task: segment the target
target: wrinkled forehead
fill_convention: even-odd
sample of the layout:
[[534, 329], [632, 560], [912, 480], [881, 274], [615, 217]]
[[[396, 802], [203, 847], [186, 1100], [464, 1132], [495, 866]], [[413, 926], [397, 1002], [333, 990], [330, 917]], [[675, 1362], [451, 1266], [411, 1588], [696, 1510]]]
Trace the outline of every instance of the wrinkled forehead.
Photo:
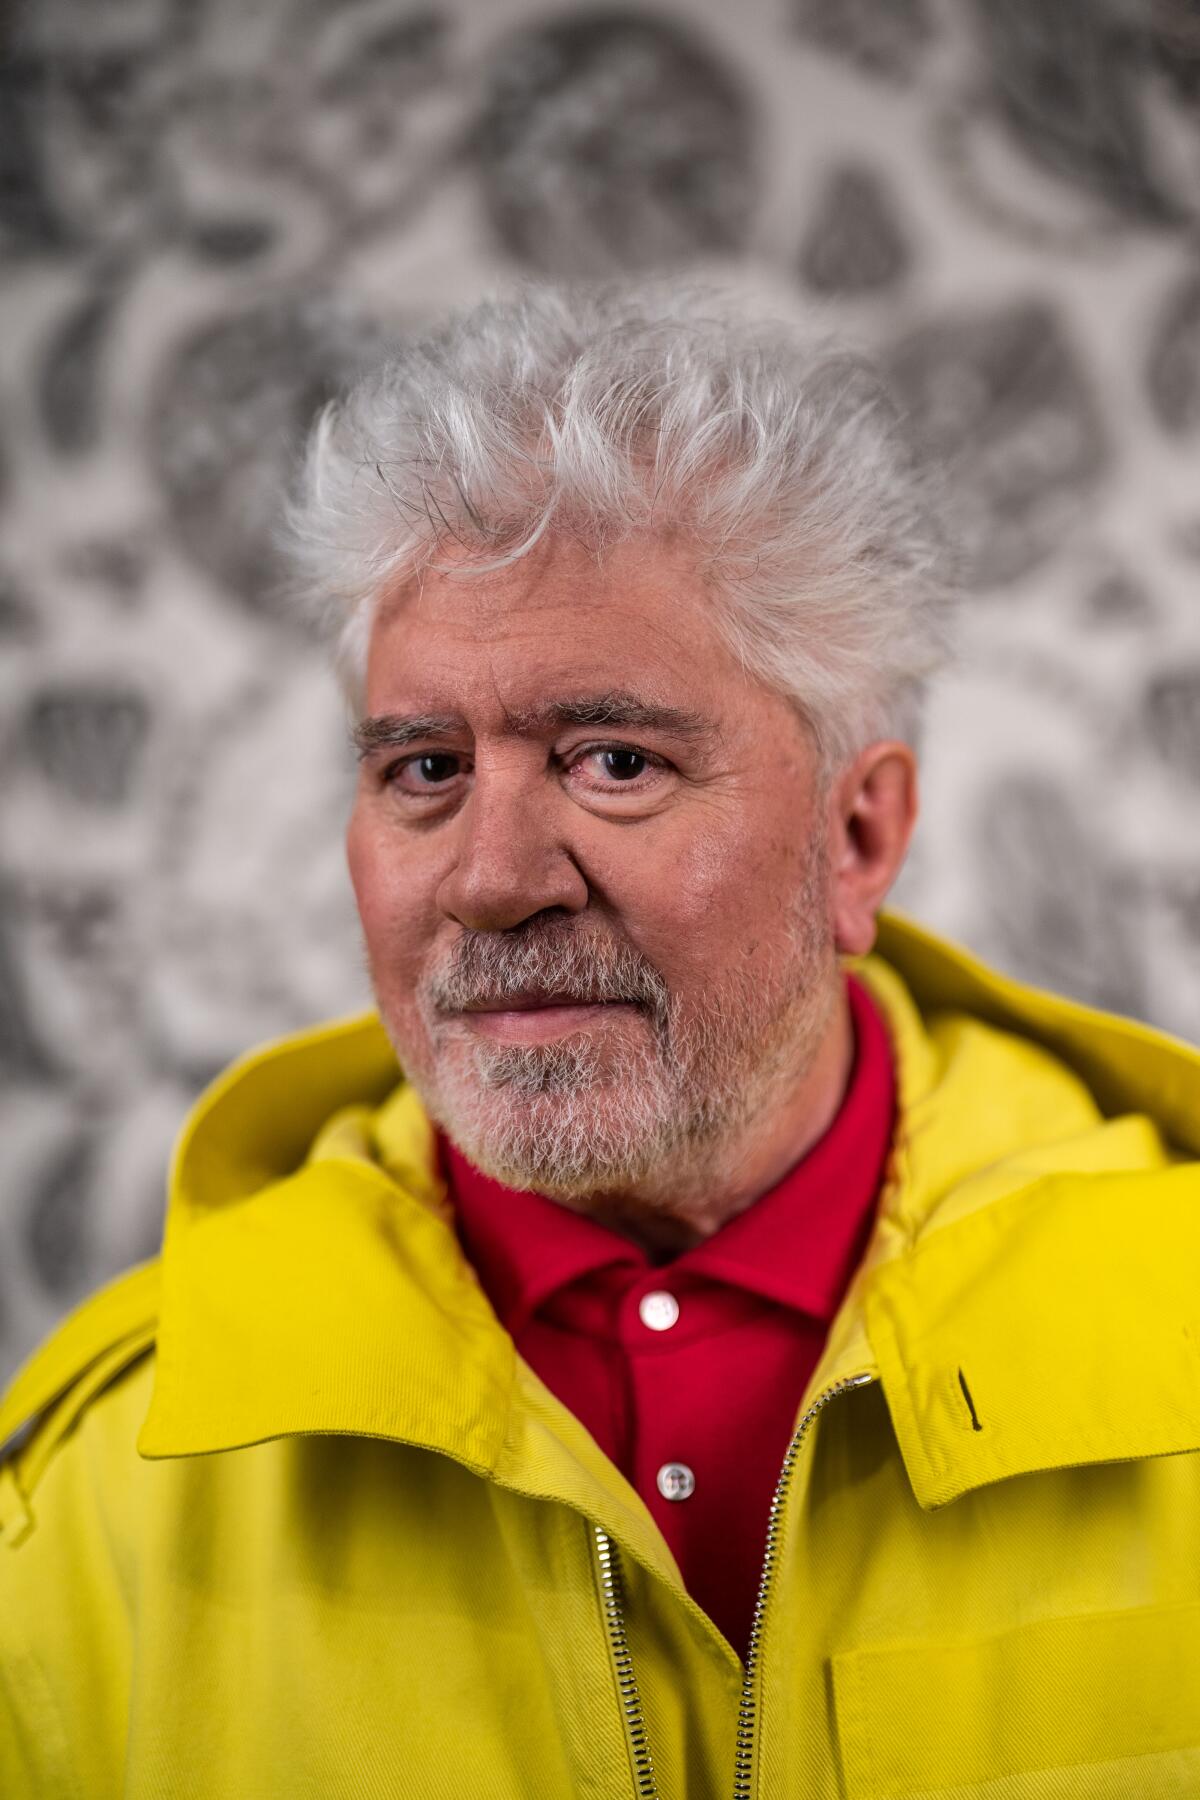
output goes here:
[[636, 723], [637, 708], [676, 713], [680, 726], [715, 719], [742, 703], [754, 683], [727, 642], [703, 577], [681, 544], [617, 543], [602, 555], [566, 538], [497, 568], [468, 563], [429, 567], [381, 597], [373, 618], [368, 657], [369, 710], [404, 696], [408, 704], [467, 704], [492, 696], [516, 719], [536, 720], [568, 702], [585, 702], [598, 714], [608, 707], [612, 721]]

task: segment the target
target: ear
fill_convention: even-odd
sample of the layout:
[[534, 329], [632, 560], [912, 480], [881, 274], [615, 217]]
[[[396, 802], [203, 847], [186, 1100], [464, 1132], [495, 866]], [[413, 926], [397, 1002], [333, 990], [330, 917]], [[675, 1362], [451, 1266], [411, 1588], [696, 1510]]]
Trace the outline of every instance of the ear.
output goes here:
[[869, 744], [832, 782], [829, 800], [829, 836], [834, 927], [837, 950], [850, 955], [865, 955], [875, 943], [876, 915], [902, 866], [916, 821], [918, 806], [916, 758], [909, 747], [896, 739]]

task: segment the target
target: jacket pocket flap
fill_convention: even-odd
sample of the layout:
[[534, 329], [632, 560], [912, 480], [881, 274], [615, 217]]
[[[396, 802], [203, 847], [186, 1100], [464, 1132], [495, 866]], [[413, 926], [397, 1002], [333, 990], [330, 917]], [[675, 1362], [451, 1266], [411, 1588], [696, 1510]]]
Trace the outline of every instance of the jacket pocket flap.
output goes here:
[[[900, 1643], [847, 1651], [832, 1658], [837, 1726], [848, 1800], [964, 1800], [976, 1794], [999, 1800], [1048, 1800], [1068, 1792], [1079, 1800], [1200, 1794], [1200, 1604], [1042, 1620], [987, 1639], [937, 1643]], [[1048, 1782], [1030, 1777], [1060, 1771]]]

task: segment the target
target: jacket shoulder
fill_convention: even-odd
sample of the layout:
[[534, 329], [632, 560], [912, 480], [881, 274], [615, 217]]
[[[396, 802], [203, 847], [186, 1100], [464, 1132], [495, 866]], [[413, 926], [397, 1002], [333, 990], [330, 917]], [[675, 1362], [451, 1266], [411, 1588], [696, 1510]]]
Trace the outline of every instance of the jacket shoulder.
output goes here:
[[18, 1543], [33, 1526], [28, 1502], [51, 1459], [93, 1399], [153, 1346], [158, 1331], [160, 1268], [157, 1258], [122, 1275], [87, 1299], [61, 1324], [21, 1368], [0, 1400], [0, 1542]]

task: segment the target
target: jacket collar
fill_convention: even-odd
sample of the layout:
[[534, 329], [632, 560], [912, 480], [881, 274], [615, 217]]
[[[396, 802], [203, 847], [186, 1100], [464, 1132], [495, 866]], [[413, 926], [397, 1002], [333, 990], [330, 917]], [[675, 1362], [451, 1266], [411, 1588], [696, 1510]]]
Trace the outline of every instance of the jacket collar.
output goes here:
[[1192, 1159], [1200, 1152], [1200, 1052], [1150, 1028], [1017, 984], [895, 916], [881, 922], [879, 951], [863, 971], [888, 1013], [897, 1054], [901, 1121], [879, 1225], [829, 1355], [841, 1365], [867, 1355], [880, 1376], [915, 1497], [927, 1509], [999, 1479], [1035, 1471], [1200, 1449], [1200, 1316], [1194, 1271], [1200, 1266], [1200, 1167]]
[[342, 1116], [336, 1153], [318, 1153], [292, 1174], [269, 1182], [251, 1195], [212, 1203], [183, 1183], [173, 1195], [164, 1245], [162, 1305], [155, 1390], [138, 1448], [149, 1457], [239, 1447], [290, 1433], [343, 1431], [400, 1438], [452, 1454], [481, 1471], [491, 1471], [506, 1429], [514, 1358], [465, 1262], [447, 1252], [453, 1237], [432, 1192], [403, 1186], [366, 1156], [347, 1153], [352, 1117]]
[[937, 1507], [970, 1490], [1017, 1474], [1100, 1462], [1121, 1461], [1200, 1449], [1200, 1314], [1195, 1274], [1200, 1265], [1200, 1179], [1194, 1165], [1159, 1172], [1131, 1169], [1108, 1173], [1048, 1175], [925, 1238], [911, 1252], [879, 1267], [863, 1292], [864, 1322], [915, 1497], [924, 1508]]
[[[833, 1330], [816, 1385], [853, 1366], [880, 1375], [914, 1492], [922, 1506], [937, 1506], [981, 1484], [1037, 1469], [1200, 1448], [1195, 1271], [1200, 1244], [1200, 1185], [1195, 1168], [1173, 1168], [1142, 1106], [1192, 1149], [1200, 1106], [1200, 1056], [1154, 1033], [1015, 986], [895, 919], [860, 971], [886, 1014], [896, 1050], [901, 1124], [874, 1237]], [[370, 1015], [261, 1052], [232, 1068], [199, 1103], [177, 1149], [163, 1256], [163, 1296], [154, 1397], [138, 1445], [146, 1457], [198, 1454], [308, 1431], [382, 1436], [436, 1450], [496, 1479], [594, 1511], [598, 1482], [623, 1538], [652, 1566], [666, 1554], [630, 1488], [517, 1358], [458, 1248], [436, 1170], [429, 1122], [399, 1072], [378, 1020]], [[1090, 1092], [1114, 1110], [1135, 1116], [1102, 1121]], [[977, 1030], [982, 1018], [1021, 1038]], [[1038, 1038], [1067, 1064], [1032, 1047]]]
[[[927, 1020], [943, 1013], [961, 1013], [1006, 1031], [1021, 1033], [1050, 1051], [1084, 1083], [1105, 1117], [1140, 1112], [1155, 1120], [1168, 1139], [1193, 1158], [1200, 1157], [1200, 1049], [1138, 1021], [1112, 1014], [1014, 981], [898, 913], [880, 915], [876, 954], [868, 963], [877, 969], [881, 963], [897, 974]], [[908, 1032], [906, 1070], [912, 1101], [928, 1092], [944, 1062], [933, 1032], [921, 1043]]]

